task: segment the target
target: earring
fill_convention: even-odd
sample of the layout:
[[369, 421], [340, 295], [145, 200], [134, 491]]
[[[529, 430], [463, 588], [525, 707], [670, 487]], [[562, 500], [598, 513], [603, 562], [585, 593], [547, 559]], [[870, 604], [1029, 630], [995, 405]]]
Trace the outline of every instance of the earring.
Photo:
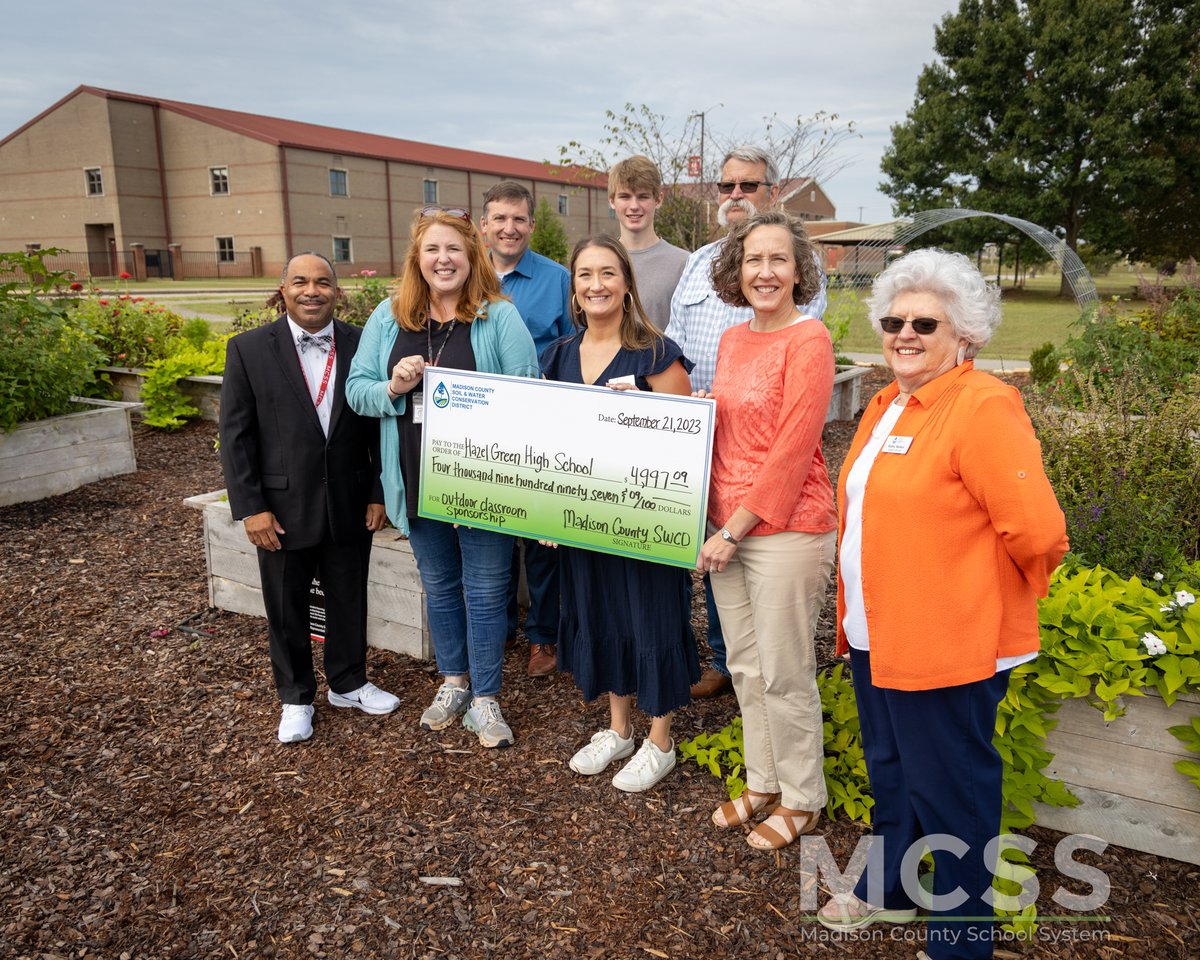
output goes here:
[[579, 315], [583, 313], [579, 305], [576, 295], [573, 292], [570, 297], [570, 309], [574, 315]]
[[957, 352], [957, 365], [961, 365], [966, 359], [967, 347], [964, 345], [960, 345]]
[[632, 313], [633, 307], [633, 299], [630, 291], [627, 291], [623, 298], [623, 308], [625, 313]]

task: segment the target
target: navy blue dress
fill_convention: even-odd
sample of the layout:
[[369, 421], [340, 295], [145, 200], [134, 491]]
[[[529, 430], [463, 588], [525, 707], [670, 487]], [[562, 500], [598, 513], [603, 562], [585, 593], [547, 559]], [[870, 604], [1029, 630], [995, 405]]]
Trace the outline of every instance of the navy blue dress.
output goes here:
[[[681, 568], [577, 548], [559, 547], [561, 606], [558, 636], [558, 667], [572, 674], [584, 698], [589, 701], [604, 693], [636, 695], [639, 708], [650, 716], [662, 716], [690, 703], [689, 687], [700, 678], [698, 655], [690, 617], [690, 572]], [[692, 365], [672, 340], [664, 338], [657, 347], [636, 351], [621, 349], [595, 382], [600, 385], [613, 378], [633, 375], [640, 390], [650, 390], [646, 377], [663, 372], [679, 359], [690, 372]], [[542, 371], [547, 379], [584, 384], [579, 355], [581, 333], [554, 341], [542, 357]]]

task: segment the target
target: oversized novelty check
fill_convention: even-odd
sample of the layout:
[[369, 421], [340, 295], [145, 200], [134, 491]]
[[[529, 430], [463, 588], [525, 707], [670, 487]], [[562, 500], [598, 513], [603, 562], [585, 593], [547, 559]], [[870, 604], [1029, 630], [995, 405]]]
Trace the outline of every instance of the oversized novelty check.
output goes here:
[[693, 568], [704, 536], [714, 415], [712, 400], [426, 367], [425, 375], [419, 515], [500, 532], [683, 567]]

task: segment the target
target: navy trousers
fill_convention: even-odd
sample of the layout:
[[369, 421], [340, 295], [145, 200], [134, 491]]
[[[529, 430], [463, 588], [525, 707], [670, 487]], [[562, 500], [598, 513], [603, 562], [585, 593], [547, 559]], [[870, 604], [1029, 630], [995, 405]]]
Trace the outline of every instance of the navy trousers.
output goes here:
[[[876, 687], [872, 681], [869, 652], [851, 649], [851, 664], [867, 768], [874, 799], [873, 834], [883, 840], [882, 877], [869, 877], [871, 866], [859, 880], [854, 894], [862, 900], [893, 909], [913, 908], [919, 850], [910, 858], [907, 892], [901, 867], [908, 849], [923, 838], [943, 835], [966, 844], [964, 853], [934, 849], [934, 895], [945, 895], [961, 889], [967, 897], [958, 907], [932, 913], [919, 908], [919, 915], [930, 915], [925, 949], [932, 960], [979, 960], [992, 957], [993, 907], [982, 898], [991, 885], [994, 863], [985, 857], [985, 850], [1000, 831], [1003, 763], [992, 743], [998, 705], [1007, 690], [1009, 671], [964, 685], [921, 691], [905, 691]], [[868, 896], [868, 883], [882, 890], [882, 904]]]

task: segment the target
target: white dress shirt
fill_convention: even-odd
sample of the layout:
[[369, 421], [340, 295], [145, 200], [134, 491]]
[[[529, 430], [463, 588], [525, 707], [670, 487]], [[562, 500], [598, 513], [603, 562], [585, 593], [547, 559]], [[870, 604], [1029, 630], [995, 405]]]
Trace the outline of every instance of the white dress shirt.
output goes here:
[[[331, 339], [331, 350], [328, 354], [312, 346], [302, 353], [300, 349], [300, 340], [306, 332], [288, 316], [288, 322], [297, 356], [307, 384], [311, 400], [315, 404], [326, 369], [333, 351], [333, 342]], [[328, 383], [325, 394], [316, 410], [323, 432], [328, 435], [337, 371], [336, 357], [330, 366]], [[332, 319], [326, 326], [312, 336], [317, 337], [325, 335], [334, 336], [334, 326]]]

